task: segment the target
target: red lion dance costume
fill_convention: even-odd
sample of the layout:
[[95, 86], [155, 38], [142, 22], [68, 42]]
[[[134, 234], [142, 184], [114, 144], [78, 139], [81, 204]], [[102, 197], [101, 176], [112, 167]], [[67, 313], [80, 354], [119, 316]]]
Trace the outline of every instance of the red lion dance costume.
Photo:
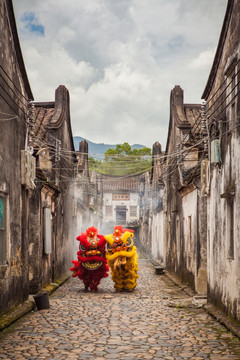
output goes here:
[[102, 278], [107, 277], [109, 269], [105, 255], [105, 249], [106, 241], [103, 235], [98, 234], [97, 235], [98, 231], [95, 227], [91, 227], [86, 230], [86, 233], [81, 233], [81, 235], [76, 238], [80, 243], [79, 246], [79, 251], [77, 252], [78, 260], [72, 260], [74, 267], [70, 268], [71, 271], [73, 271], [73, 277], [77, 276], [83, 281], [86, 291], [89, 287], [90, 290], [95, 292]]

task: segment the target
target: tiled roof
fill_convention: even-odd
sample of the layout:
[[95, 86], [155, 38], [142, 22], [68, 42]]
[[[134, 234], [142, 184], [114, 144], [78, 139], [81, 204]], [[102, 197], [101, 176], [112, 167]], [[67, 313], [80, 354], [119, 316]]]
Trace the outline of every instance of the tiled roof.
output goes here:
[[122, 190], [129, 191], [139, 191], [139, 188], [141, 183], [143, 179], [144, 174], [138, 174], [140, 175], [122, 177], [120, 176], [113, 176], [115, 177], [98, 174], [98, 178], [102, 178], [103, 182], [103, 190], [106, 191]]
[[34, 103], [35, 109], [36, 121], [35, 119], [34, 134], [35, 135], [34, 146], [36, 147], [40, 146], [43, 143], [47, 141], [47, 127], [49, 124], [53, 116], [55, 103], [53, 102], [51, 103]]
[[197, 104], [185, 104], [184, 107], [187, 120], [190, 124], [192, 128], [192, 132], [191, 130], [193, 136], [196, 136], [200, 134], [201, 126], [201, 105]]

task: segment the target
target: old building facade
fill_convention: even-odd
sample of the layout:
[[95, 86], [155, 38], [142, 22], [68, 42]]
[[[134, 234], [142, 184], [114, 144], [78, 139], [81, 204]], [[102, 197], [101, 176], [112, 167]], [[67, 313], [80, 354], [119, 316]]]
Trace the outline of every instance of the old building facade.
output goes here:
[[36, 160], [36, 172], [35, 187], [30, 196], [29, 235], [29, 260], [30, 267], [29, 271], [30, 287], [30, 293], [36, 293], [45, 284], [51, 282], [67, 273], [73, 254], [73, 241], [74, 237], [73, 224], [73, 201], [74, 173], [77, 160], [75, 155], [73, 141], [70, 118], [69, 101], [69, 91], [62, 85], [56, 89], [54, 102], [49, 102], [33, 103], [33, 125], [31, 142]]
[[210, 301], [221, 308], [235, 319], [240, 321], [240, 231], [239, 227], [240, 209], [240, 166], [239, 162], [240, 144], [240, 97], [239, 93], [240, 49], [240, 1], [229, 0], [216, 54], [206, 87], [203, 94], [203, 98], [206, 102], [206, 116], [209, 138], [209, 148], [207, 160], [208, 174], [206, 181], [206, 191], [208, 203], [208, 297]]
[[200, 169], [200, 163], [202, 155], [203, 143], [199, 140], [201, 137], [201, 130], [198, 125], [201, 120], [201, 106], [196, 104], [184, 104], [183, 90], [179, 86], [175, 86], [171, 93], [170, 104], [170, 119], [168, 136], [165, 154], [163, 179], [166, 185], [166, 201], [167, 205], [166, 212], [166, 263], [168, 269], [179, 274], [181, 279], [189, 283], [198, 293], [206, 293], [206, 263], [207, 259], [206, 248], [207, 244], [206, 239], [207, 238], [206, 227], [202, 226], [202, 223], [206, 225], [206, 197], [201, 195]]
[[[142, 236], [142, 243], [146, 252], [149, 252], [149, 241], [152, 246], [151, 257], [179, 276], [183, 281], [189, 283], [196, 292], [202, 294], [207, 294], [208, 302], [215, 305], [236, 320], [240, 320], [240, 270], [239, 196], [239, 175], [240, 171], [238, 157], [240, 150], [239, 129], [240, 107], [239, 91], [240, 51], [240, 5], [239, 0], [229, 0], [216, 54], [203, 97], [205, 101], [202, 105], [184, 104], [183, 97], [183, 91], [178, 85], [171, 91], [170, 106], [170, 119], [166, 150], [163, 155], [160, 144], [156, 143], [153, 148], [154, 160], [150, 188], [151, 198], [150, 205], [144, 209], [145, 217], [148, 217], [148, 227]], [[156, 208], [156, 191], [159, 198]], [[146, 239], [151, 235], [151, 240]]]
[[12, 306], [20, 303], [28, 297], [29, 286], [28, 273], [28, 226], [29, 204], [29, 191], [21, 185], [21, 150], [24, 150], [27, 136], [28, 108], [29, 101], [34, 99], [33, 97], [25, 69], [18, 38], [13, 9], [11, 1], [0, 0], [0, 51], [1, 55], [0, 64], [0, 125], [1, 129], [0, 134], [0, 246], [0, 314], [7, 311]]
[[207, 288], [207, 236], [206, 217], [207, 203], [206, 196], [201, 194], [200, 167], [204, 144], [201, 140], [201, 127], [197, 126], [201, 120], [201, 105], [195, 104], [184, 104], [183, 91], [180, 86], [175, 86], [171, 93], [170, 104], [170, 119], [166, 150], [162, 153], [160, 143], [155, 143], [153, 147], [153, 165], [151, 181], [151, 204], [150, 208], [151, 228], [151, 257], [172, 272], [177, 273], [182, 281], [188, 282], [197, 293], [206, 294]]
[[153, 145], [152, 154], [152, 169], [150, 181], [151, 183], [151, 208], [152, 222], [151, 226], [152, 230], [151, 252], [153, 260], [159, 262], [162, 266], [166, 267], [166, 234], [165, 230], [166, 226], [165, 200], [165, 187], [163, 179], [164, 152], [162, 152], [161, 146], [159, 142], [157, 142]]
[[36, 293], [46, 284], [69, 274], [69, 268], [73, 254], [74, 232], [71, 226], [73, 219], [73, 196], [72, 185], [74, 181], [75, 167], [77, 161], [74, 148], [71, 128], [68, 90], [63, 86], [59, 86], [55, 95], [55, 101], [43, 103], [34, 102], [26, 72], [19, 42], [12, 4], [12, 0], [0, 0], [0, 51], [1, 55], [0, 66], [0, 163], [1, 167], [0, 180], [0, 315], [27, 299], [30, 293]]

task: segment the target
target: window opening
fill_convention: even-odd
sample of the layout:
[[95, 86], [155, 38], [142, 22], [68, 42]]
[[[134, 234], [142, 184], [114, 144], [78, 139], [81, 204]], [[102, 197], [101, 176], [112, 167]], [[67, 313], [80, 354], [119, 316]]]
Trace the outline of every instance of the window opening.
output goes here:
[[117, 207], [116, 208], [116, 224], [119, 225], [126, 225], [126, 207], [124, 206], [119, 206]]
[[105, 208], [105, 212], [106, 216], [112, 216], [112, 206], [108, 205], [106, 205]]
[[133, 217], [137, 217], [137, 206], [130, 206], [130, 216]]

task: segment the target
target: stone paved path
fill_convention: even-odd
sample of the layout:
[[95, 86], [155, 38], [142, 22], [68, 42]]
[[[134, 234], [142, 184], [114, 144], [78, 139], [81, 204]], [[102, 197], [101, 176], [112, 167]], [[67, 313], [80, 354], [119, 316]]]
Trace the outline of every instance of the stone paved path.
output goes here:
[[176, 360], [184, 359], [195, 360], [207, 359], [214, 360], [240, 360], [240, 341], [200, 308], [194, 308], [191, 299], [165, 276], [156, 275], [152, 266], [146, 259], [142, 258], [139, 262], [140, 268], [138, 286], [133, 293], [115, 293], [111, 279], [104, 279], [100, 285], [99, 293], [88, 293], [84, 292], [82, 283], [77, 279], [71, 279], [56, 291], [50, 298], [50, 309], [32, 312], [13, 325], [0, 335], [0, 359], [33, 360], [47, 359], [51, 360], [60, 359], [102, 360], [107, 359], [153, 359]]

